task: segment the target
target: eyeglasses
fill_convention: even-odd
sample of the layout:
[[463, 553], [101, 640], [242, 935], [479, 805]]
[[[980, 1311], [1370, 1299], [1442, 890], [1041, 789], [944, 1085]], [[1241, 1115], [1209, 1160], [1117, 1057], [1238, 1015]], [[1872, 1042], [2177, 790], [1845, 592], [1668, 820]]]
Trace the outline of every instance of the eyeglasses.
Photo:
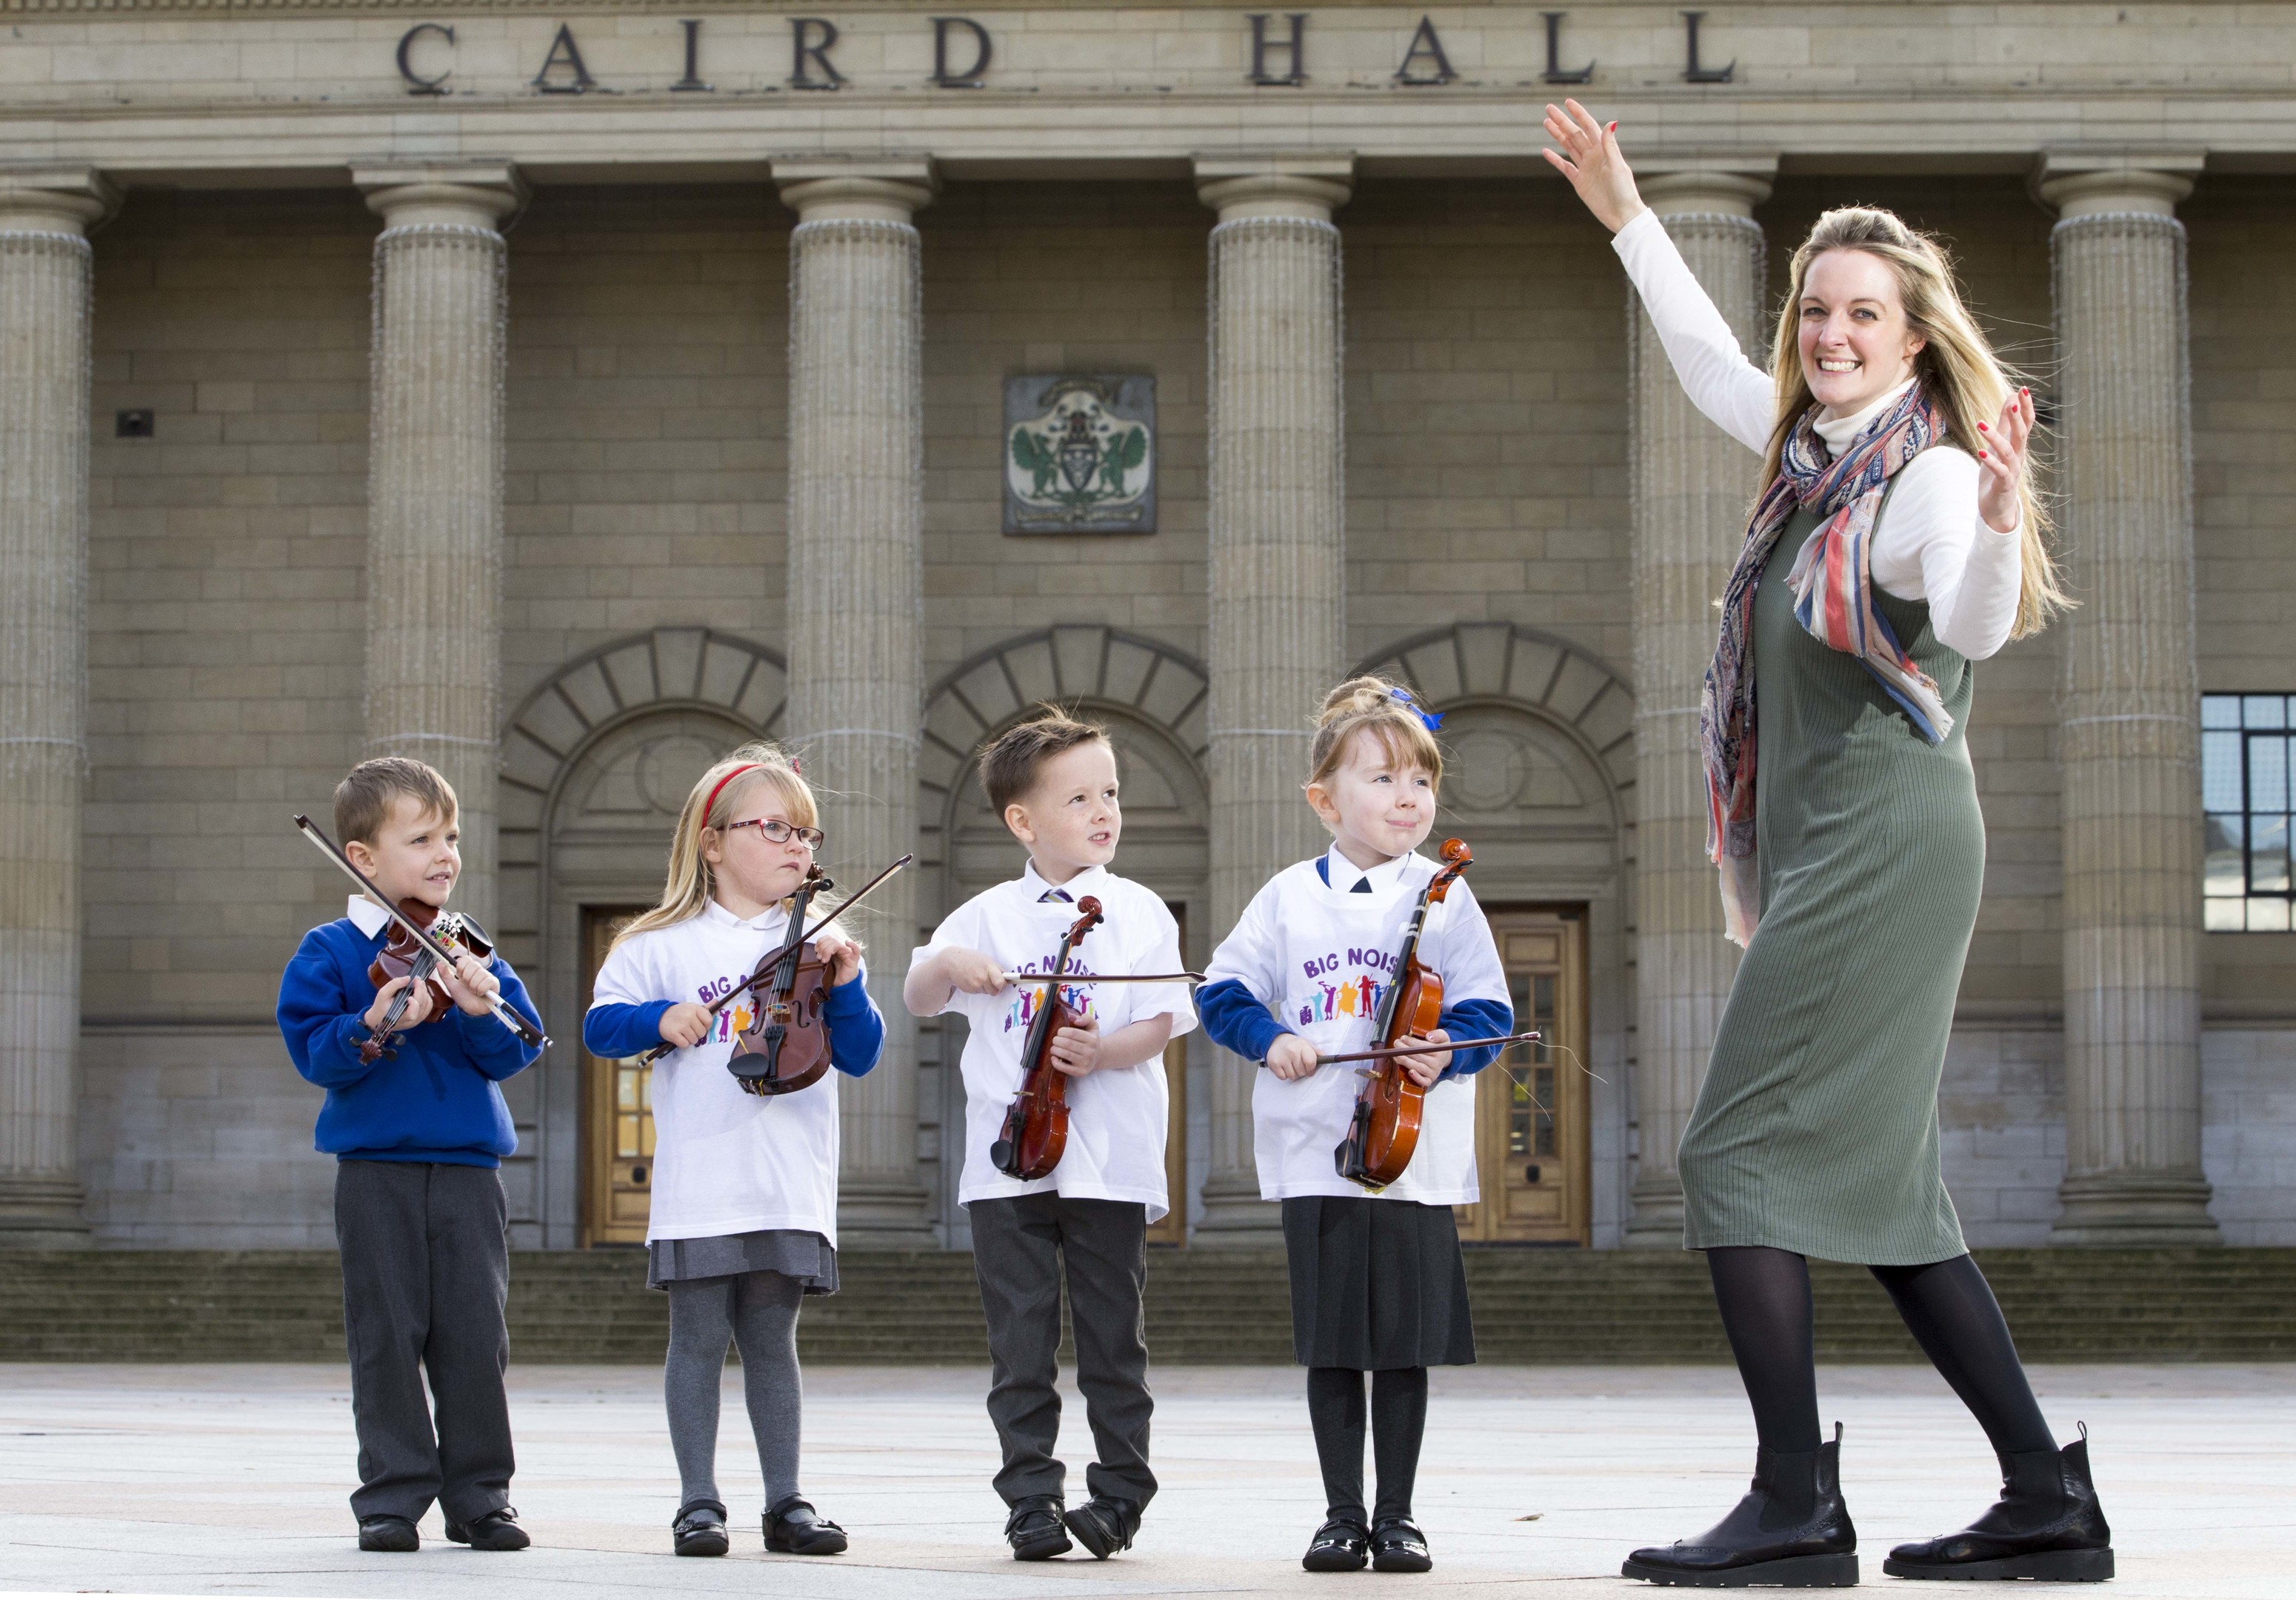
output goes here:
[[729, 833], [743, 828], [756, 827], [766, 840], [776, 843], [786, 843], [793, 837], [809, 849], [817, 851], [825, 841], [825, 835], [819, 828], [794, 826], [778, 818], [756, 818], [729, 825], [725, 831]]

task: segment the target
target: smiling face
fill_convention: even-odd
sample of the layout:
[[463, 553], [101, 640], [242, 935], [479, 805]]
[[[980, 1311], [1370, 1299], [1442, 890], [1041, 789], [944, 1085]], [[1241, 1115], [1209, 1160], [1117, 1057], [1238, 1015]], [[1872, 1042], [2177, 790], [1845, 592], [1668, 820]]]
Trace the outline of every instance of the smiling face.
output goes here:
[[761, 774], [737, 784], [723, 812], [729, 823], [726, 829], [704, 828], [701, 835], [701, 855], [714, 874], [713, 898], [738, 918], [748, 920], [791, 896], [816, 860], [814, 850], [793, 833], [779, 843], [768, 839], [761, 827], [738, 825], [765, 820], [809, 826], [814, 823], [810, 808], [795, 808], [768, 775]]
[[1307, 798], [1348, 860], [1365, 869], [1415, 849], [1431, 832], [1437, 807], [1436, 777], [1415, 762], [1402, 759], [1375, 728], [1365, 727], [1350, 735], [1341, 761], [1326, 780], [1307, 785]]
[[444, 907], [460, 873], [459, 829], [452, 815], [443, 817], [423, 801], [406, 794], [393, 795], [385, 821], [375, 830], [374, 839], [347, 841], [344, 853], [373, 882], [378, 893], [393, 906], [411, 898], [435, 907]]
[[1854, 414], [1913, 376], [1913, 359], [1927, 342], [1909, 329], [1896, 273], [1884, 260], [1863, 250], [1839, 249], [1824, 251], [1808, 263], [1799, 306], [1799, 346], [1803, 372], [1812, 394], [1824, 409], [1824, 420]]
[[1112, 859], [1120, 836], [1121, 822], [1116, 759], [1112, 748], [1104, 739], [1091, 738], [1043, 759], [1029, 792], [1004, 808], [1004, 820], [1010, 830], [1029, 849], [1040, 876], [1055, 886], [1093, 866], [1105, 866]]

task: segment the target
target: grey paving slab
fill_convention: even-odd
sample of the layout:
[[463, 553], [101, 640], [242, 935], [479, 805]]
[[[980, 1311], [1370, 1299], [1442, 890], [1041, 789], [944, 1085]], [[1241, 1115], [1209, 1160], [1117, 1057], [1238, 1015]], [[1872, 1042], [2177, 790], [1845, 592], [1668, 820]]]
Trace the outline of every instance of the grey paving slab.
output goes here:
[[[518, 1555], [479, 1555], [445, 1543], [434, 1512], [419, 1555], [362, 1555], [343, 1499], [354, 1456], [346, 1374], [331, 1366], [0, 1366], [0, 1592], [337, 1597], [380, 1600], [561, 1600], [664, 1590], [814, 1600], [1093, 1600], [1095, 1596], [1349, 1595], [1365, 1600], [1428, 1591], [1427, 1579], [1308, 1576], [1296, 1563], [1322, 1504], [1295, 1369], [1171, 1369], [1157, 1374], [1156, 1461], [1165, 1484], [1136, 1550], [1105, 1564], [1076, 1558], [1024, 1569], [1004, 1556], [978, 1370], [822, 1368], [808, 1373], [807, 1492], [855, 1536], [849, 1555], [816, 1561], [764, 1555], [755, 1530], [759, 1487], [730, 1371], [719, 1472], [740, 1534], [732, 1558], [677, 1562], [666, 1548], [676, 1490], [654, 1372], [639, 1368], [524, 1368], [512, 1375], [521, 1465], [513, 1496], [537, 1547]], [[1476, 1368], [1437, 1373], [1417, 1506], [1439, 1559], [1436, 1579], [1498, 1598], [1642, 1592], [1614, 1575], [1627, 1548], [1697, 1532], [1734, 1499], [1751, 1465], [1751, 1431], [1733, 1373], [1713, 1368]], [[2277, 1554], [2296, 1527], [2296, 1366], [2095, 1366], [2038, 1370], [2046, 1407], [2062, 1433], [2087, 1422], [2123, 1574], [2113, 1593], [2195, 1600], [2259, 1600], [2292, 1592]], [[1834, 1368], [1823, 1374], [1824, 1413], [1848, 1424], [1844, 1474], [1874, 1588], [1887, 1545], [1960, 1525], [1986, 1502], [1991, 1465], [1980, 1433], [1933, 1374], [1917, 1368]], [[1085, 1448], [1080, 1402], [1070, 1396], [1066, 1442]]]

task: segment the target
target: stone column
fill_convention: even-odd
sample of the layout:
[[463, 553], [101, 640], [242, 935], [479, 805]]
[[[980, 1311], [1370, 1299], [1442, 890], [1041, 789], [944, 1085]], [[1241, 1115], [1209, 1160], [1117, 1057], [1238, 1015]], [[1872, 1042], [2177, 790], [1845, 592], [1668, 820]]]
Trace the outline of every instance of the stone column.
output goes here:
[[[1717, 636], [1716, 599], [1722, 594], [1742, 537], [1760, 460], [1697, 412], [1677, 380], [1647, 313], [1629, 289], [1628, 343], [1636, 761], [1636, 1058], [1633, 1085], [1639, 1150], [1626, 1243], [1678, 1251], [1683, 1240], [1683, 1196], [1676, 1157], [1735, 970], [1737, 952], [1724, 938], [1717, 871], [1708, 857], [1706, 782], [1698, 741], [1700, 695]], [[1763, 294], [1764, 235], [1751, 214], [1771, 188], [1766, 172], [1670, 170], [1653, 163], [1641, 191], [1755, 363], [1767, 365], [1769, 337], [1758, 315]]]
[[116, 204], [116, 193], [92, 168], [0, 168], [0, 1249], [86, 1243], [76, 1148], [82, 919], [79, 873], [83, 783], [86, 762], [86, 614], [92, 259], [86, 230]]
[[[930, 163], [921, 160], [862, 164], [813, 160], [775, 163], [783, 199], [800, 217], [791, 237], [787, 560], [788, 740], [824, 793], [826, 865], [849, 891], [917, 843], [917, 762], [922, 712], [922, 419], [920, 237], [910, 218], [935, 193]], [[842, 1125], [840, 1241], [851, 1246], [928, 1248], [934, 1243], [917, 1162], [918, 1104], [914, 1026], [899, 996], [917, 926], [915, 873], [903, 874], [873, 894], [859, 932], [871, 945], [871, 987], [888, 1023], [883, 1058], [869, 1076], [840, 1079]]]
[[364, 756], [398, 755], [424, 760], [446, 775], [458, 794], [463, 866], [454, 905], [491, 928], [496, 919], [506, 250], [497, 223], [523, 202], [523, 185], [512, 167], [500, 162], [469, 165], [406, 164], [358, 168], [352, 175], [385, 225], [374, 246]]
[[2049, 160], [2039, 190], [2062, 215], [2052, 236], [2062, 408], [2062, 513], [2070, 590], [2081, 604], [2058, 621], [2064, 662], [2061, 730], [2067, 1161], [2055, 1243], [2129, 1246], [2218, 1243], [2201, 1161], [2200, 1063], [2201, 806], [2184, 228], [2173, 213], [2201, 163], [2191, 156], [2152, 164]]
[[[1267, 879], [1283, 866], [1319, 852], [1329, 841], [1301, 798], [1316, 710], [1346, 667], [1341, 252], [1332, 215], [1351, 194], [1351, 157], [1197, 162], [1198, 194], [1218, 216], [1210, 237], [1210, 683], [1208, 710], [1213, 936], [1223, 936]], [[1250, 1108], [1257, 1066], [1217, 1051], [1212, 1073], [1210, 1167], [1198, 1243], [1272, 1247], [1280, 1242], [1278, 1209], [1260, 1201]]]

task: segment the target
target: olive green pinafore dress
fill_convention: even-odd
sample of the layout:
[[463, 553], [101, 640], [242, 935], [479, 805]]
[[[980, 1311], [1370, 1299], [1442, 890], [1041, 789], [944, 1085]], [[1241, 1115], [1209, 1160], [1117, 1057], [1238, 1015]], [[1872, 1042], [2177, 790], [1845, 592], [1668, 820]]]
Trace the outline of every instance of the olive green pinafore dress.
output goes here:
[[1942, 743], [1931, 746], [1856, 657], [1820, 644], [1795, 619], [1788, 572], [1821, 519], [1804, 510], [1784, 530], [1756, 592], [1751, 661], [1758, 713], [1757, 823], [1761, 914], [1729, 996], [1705, 1078], [1680, 1149], [1687, 1249], [1763, 1245], [1849, 1263], [1909, 1266], [1952, 1259], [1966, 1250], [1940, 1171], [1937, 1099], [1958, 988], [1980, 897], [1986, 837], [1964, 735], [1972, 693], [1970, 663], [1932, 636], [1928, 605], [1873, 592], [1899, 640], [1936, 683], [1955, 726]]

